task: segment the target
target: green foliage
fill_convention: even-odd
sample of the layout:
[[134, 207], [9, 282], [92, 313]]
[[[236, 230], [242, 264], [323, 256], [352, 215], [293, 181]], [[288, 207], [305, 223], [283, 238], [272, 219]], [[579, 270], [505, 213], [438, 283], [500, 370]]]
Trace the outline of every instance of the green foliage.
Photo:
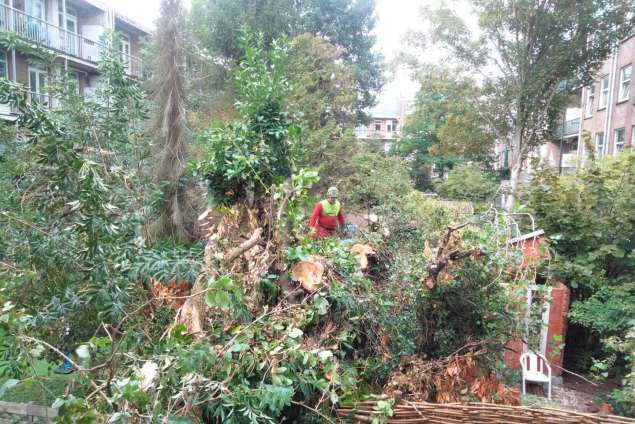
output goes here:
[[245, 32], [242, 39], [245, 56], [235, 74], [238, 98], [236, 103], [237, 120], [227, 125], [219, 124], [204, 132], [198, 137], [208, 146], [205, 158], [195, 165], [196, 172], [205, 177], [209, 184], [209, 190], [216, 203], [225, 204], [239, 199], [261, 194], [269, 189], [271, 185], [291, 176], [294, 158], [298, 156], [300, 146], [298, 142], [299, 130], [292, 122], [290, 114], [284, 110], [284, 101], [289, 92], [289, 85], [284, 69], [284, 64], [287, 59], [287, 44], [281, 41], [275, 41], [270, 50], [265, 50], [262, 34], [257, 37]]
[[439, 195], [447, 199], [454, 200], [463, 200], [481, 203], [490, 201], [497, 189], [499, 185], [498, 181], [489, 174], [474, 166], [466, 165], [457, 165], [448, 173], [447, 177], [438, 182], [435, 187]]
[[3, 102], [12, 104], [23, 112], [18, 119], [18, 135], [7, 142], [7, 156], [0, 163], [0, 185], [7, 194], [0, 201], [0, 226], [4, 235], [0, 245], [0, 259], [4, 265], [0, 270], [0, 283], [5, 297], [32, 318], [25, 322], [29, 328], [11, 328], [10, 333], [15, 337], [25, 332], [59, 345], [58, 335], [65, 320], [70, 321], [76, 338], [93, 333], [101, 320], [121, 318], [125, 307], [135, 290], [119, 265], [132, 260], [137, 228], [143, 222], [145, 189], [153, 189], [138, 171], [144, 164], [149, 144], [143, 135], [140, 123], [145, 117], [145, 106], [142, 93], [137, 84], [129, 79], [118, 53], [106, 51], [100, 69], [103, 74], [102, 84], [93, 100], [80, 98], [63, 77], [49, 86], [51, 93], [60, 102], [58, 107], [48, 110], [36, 102], [28, 103], [23, 88], [6, 80], [0, 82], [0, 96]]
[[464, 77], [461, 69], [454, 70], [440, 69], [430, 67], [418, 71], [418, 76], [421, 86], [417, 93], [414, 112], [409, 116], [396, 149], [399, 155], [408, 159], [412, 178], [418, 188], [430, 188], [432, 167], [443, 173], [457, 163], [468, 161], [488, 162], [488, 153], [493, 146], [494, 137], [489, 128], [483, 121], [479, 99], [481, 95], [480, 89], [472, 79]]
[[509, 256], [506, 252], [495, 249], [492, 243], [494, 228], [487, 226], [484, 230], [467, 230], [463, 232], [460, 250], [470, 251], [476, 249], [484, 254], [478, 258], [459, 261], [452, 269], [450, 280], [441, 282], [432, 290], [422, 293], [418, 304], [419, 318], [423, 327], [420, 345], [420, 349], [428, 355], [435, 357], [444, 357], [471, 342], [479, 341], [490, 347], [495, 358], [500, 352], [500, 346], [504, 345], [511, 335], [516, 333], [523, 299], [516, 305], [511, 294], [526, 287], [524, 281], [514, 281], [501, 273], [499, 281], [491, 279], [494, 271], [517, 265], [520, 257]]
[[[368, 207], [380, 206], [389, 204], [399, 200], [413, 189], [404, 161], [398, 158], [371, 153], [358, 153], [352, 157], [351, 163], [342, 172], [346, 178], [341, 188], [342, 192], [350, 202]], [[345, 157], [340, 159], [344, 161]]]
[[[569, 319], [583, 330], [576, 341], [585, 345], [579, 351], [588, 355], [612, 356], [616, 351], [616, 345], [607, 342], [610, 337], [625, 338], [635, 318], [635, 296], [632, 283], [635, 276], [635, 258], [633, 254], [635, 235], [635, 224], [632, 218], [635, 213], [635, 206], [632, 195], [635, 189], [635, 156], [626, 153], [602, 162], [593, 162], [571, 175], [559, 177], [553, 171], [541, 170], [528, 189], [527, 202], [535, 216], [538, 224], [552, 238], [552, 245], [557, 254], [552, 270], [556, 277], [564, 282], [571, 288], [572, 300]], [[622, 403], [621, 410], [626, 411], [627, 407]], [[594, 360], [586, 359], [587, 365]]]
[[353, 69], [354, 87], [358, 101], [356, 111], [361, 115], [365, 109], [374, 104], [374, 93], [378, 92], [383, 84], [381, 69], [381, 57], [373, 51], [375, 37], [371, 34], [375, 24], [373, 0], [352, 1], [348, 0], [304, 0], [299, 2], [291, 0], [270, 0], [255, 2], [251, 0], [199, 0], [193, 2], [190, 24], [198, 44], [209, 52], [209, 57], [219, 57], [230, 63], [239, 62], [243, 57], [240, 28], [246, 25], [256, 32], [263, 34], [264, 47], [269, 48], [275, 40], [284, 37], [292, 38], [305, 33], [309, 33], [327, 40], [343, 52], [344, 60]]
[[635, 259], [632, 254], [635, 228], [632, 218], [635, 208], [631, 194], [635, 188], [635, 157], [625, 154], [602, 163], [594, 163], [569, 176], [558, 177], [553, 171], [543, 170], [538, 173], [527, 194], [527, 201], [536, 217], [538, 225], [549, 234], [559, 257], [553, 272], [571, 287], [573, 303], [570, 315], [571, 319], [606, 336], [621, 334], [627, 329], [629, 319], [634, 318], [633, 295], [630, 286], [635, 270]]
[[[470, 4], [478, 20], [478, 31], [471, 31], [450, 1], [430, 10], [424, 10], [423, 15], [431, 25], [430, 34], [421, 34], [422, 40], [436, 42], [447, 48], [452, 60], [458, 60], [473, 72], [480, 72], [484, 77], [482, 83], [482, 98], [478, 100], [480, 115], [500, 141], [504, 140], [511, 152], [511, 184], [514, 192], [528, 156], [550, 136], [548, 129], [559, 116], [573, 90], [591, 82], [608, 56], [619, 42], [633, 33], [634, 24], [633, 3], [619, 0], [586, 0], [574, 3], [552, 0], [537, 2], [518, 0], [471, 0]], [[514, 193], [508, 198], [510, 208], [514, 201]]]
[[616, 413], [631, 417], [635, 417], [635, 321], [631, 321], [629, 328], [623, 336], [615, 337], [610, 338], [607, 342], [608, 346], [615, 351], [624, 355], [626, 367], [622, 388], [614, 390], [609, 397], [611, 403], [614, 407]]

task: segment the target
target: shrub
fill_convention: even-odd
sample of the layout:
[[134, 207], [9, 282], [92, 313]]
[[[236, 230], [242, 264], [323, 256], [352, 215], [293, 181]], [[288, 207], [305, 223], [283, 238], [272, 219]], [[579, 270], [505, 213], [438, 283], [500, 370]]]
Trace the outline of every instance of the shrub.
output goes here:
[[[574, 174], [560, 177], [552, 170], [542, 170], [538, 172], [527, 193], [525, 198], [539, 225], [551, 238], [553, 247], [558, 254], [552, 268], [554, 274], [571, 288], [572, 304], [569, 317], [574, 326], [570, 326], [569, 334], [578, 334], [567, 341], [570, 353], [594, 354], [604, 356], [616, 355], [616, 349], [623, 359], [626, 354], [607, 341], [610, 337], [625, 338], [635, 316], [635, 295], [632, 282], [635, 278], [635, 203], [632, 195], [635, 191], [635, 155], [625, 153], [603, 162], [593, 162]], [[627, 412], [626, 397], [621, 396], [619, 409]], [[631, 412], [635, 403], [635, 399], [631, 396]]]
[[458, 165], [448, 173], [447, 178], [442, 180], [435, 185], [437, 192], [443, 197], [452, 200], [464, 200], [479, 203], [486, 202], [491, 199], [498, 187], [499, 183], [493, 176], [475, 166], [465, 165]]
[[200, 142], [207, 145], [207, 150], [203, 159], [191, 167], [207, 180], [210, 193], [214, 201], [219, 204], [228, 204], [241, 198], [257, 196], [269, 190], [272, 184], [291, 175], [294, 161], [299, 155], [299, 129], [293, 124], [289, 113], [284, 110], [284, 101], [290, 90], [288, 81], [284, 71], [284, 64], [287, 59], [287, 45], [281, 41], [274, 41], [270, 50], [264, 50], [262, 34], [257, 37], [245, 32], [241, 41], [246, 55], [234, 74], [237, 94], [236, 109], [237, 119], [228, 124], [217, 124], [199, 135]]

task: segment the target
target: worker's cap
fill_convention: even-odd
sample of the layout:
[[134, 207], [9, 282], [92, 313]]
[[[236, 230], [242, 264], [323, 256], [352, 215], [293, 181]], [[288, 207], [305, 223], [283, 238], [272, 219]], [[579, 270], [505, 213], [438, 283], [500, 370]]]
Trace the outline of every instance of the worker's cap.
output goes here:
[[327, 197], [332, 197], [337, 198], [339, 195], [338, 189], [336, 187], [332, 186], [327, 191]]

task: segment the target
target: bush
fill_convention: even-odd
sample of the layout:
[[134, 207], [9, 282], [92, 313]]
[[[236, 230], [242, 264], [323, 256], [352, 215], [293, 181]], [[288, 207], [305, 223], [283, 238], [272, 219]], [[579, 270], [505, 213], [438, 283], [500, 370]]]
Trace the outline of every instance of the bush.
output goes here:
[[374, 153], [359, 153], [353, 156], [346, 173], [346, 180], [342, 187], [343, 194], [348, 201], [367, 208], [391, 204], [397, 202], [414, 189], [409, 176], [408, 168], [402, 159], [392, 156], [387, 156]]
[[[578, 336], [567, 339], [569, 353], [595, 354], [606, 357], [620, 353], [623, 360], [626, 354], [607, 341], [612, 337], [624, 339], [635, 318], [635, 294], [632, 287], [635, 276], [635, 203], [632, 198], [635, 191], [635, 155], [625, 153], [603, 162], [594, 162], [574, 174], [560, 177], [552, 170], [542, 170], [538, 172], [525, 198], [539, 225], [551, 238], [553, 247], [557, 253], [552, 269], [556, 277], [564, 282], [571, 288], [572, 302], [569, 318], [574, 325], [570, 327], [569, 334]], [[619, 409], [627, 412], [626, 398], [621, 395]], [[630, 396], [631, 412], [635, 403], [635, 398]]]
[[499, 185], [498, 181], [488, 173], [476, 167], [468, 165], [458, 165], [449, 172], [447, 178], [437, 183], [435, 187], [440, 196], [452, 200], [465, 200], [480, 203], [489, 201], [495, 193]]
[[213, 200], [219, 204], [227, 204], [242, 198], [258, 196], [270, 189], [271, 185], [291, 175], [294, 161], [299, 155], [299, 128], [294, 125], [289, 114], [284, 109], [284, 102], [290, 91], [289, 83], [284, 71], [284, 64], [287, 59], [287, 47], [284, 42], [274, 41], [271, 50], [264, 50], [262, 35], [257, 37], [244, 32], [242, 42], [246, 56], [234, 73], [238, 99], [236, 103], [237, 119], [229, 124], [217, 124], [199, 135], [200, 142], [207, 145], [205, 156], [199, 163], [194, 164], [192, 168], [207, 180]]

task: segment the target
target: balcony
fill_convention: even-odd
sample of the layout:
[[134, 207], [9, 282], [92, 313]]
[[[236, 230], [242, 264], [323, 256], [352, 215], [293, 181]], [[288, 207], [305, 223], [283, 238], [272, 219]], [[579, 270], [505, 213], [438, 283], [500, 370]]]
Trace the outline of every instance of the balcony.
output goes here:
[[[6, 5], [0, 5], [0, 31], [14, 33], [23, 38], [59, 52], [96, 64], [100, 58], [102, 51], [108, 47], [99, 42], [65, 30], [58, 26], [51, 24], [46, 21], [30, 15]], [[142, 73], [142, 63], [140, 59], [130, 55], [122, 55], [122, 60], [130, 76], [141, 77]]]
[[570, 137], [579, 135], [580, 121], [580, 117], [575, 119], [565, 121], [563, 126], [562, 122], [560, 123], [554, 128], [553, 135], [555, 139]]

